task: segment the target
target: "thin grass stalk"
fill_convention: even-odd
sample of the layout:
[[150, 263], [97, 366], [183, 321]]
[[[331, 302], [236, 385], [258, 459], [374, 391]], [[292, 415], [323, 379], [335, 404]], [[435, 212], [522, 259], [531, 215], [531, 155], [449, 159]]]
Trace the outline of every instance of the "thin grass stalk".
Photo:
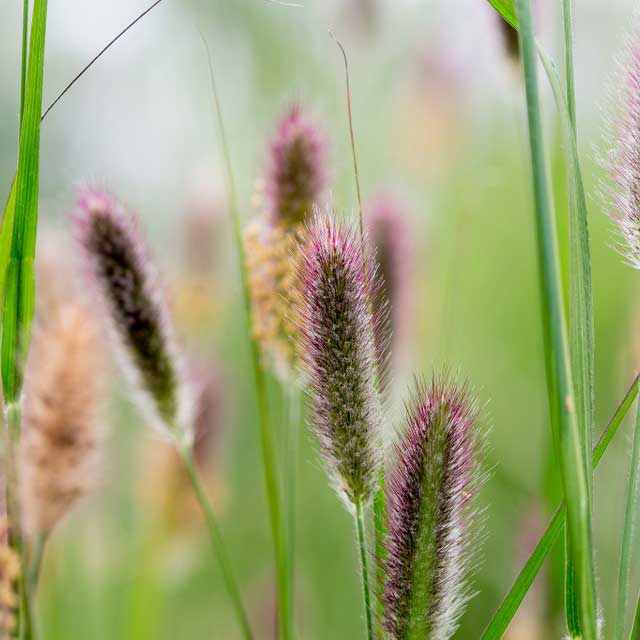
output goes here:
[[[547, 528], [506, 596], [486, 627], [480, 640], [500, 640], [514, 617], [549, 553], [563, 530], [566, 516], [564, 500], [559, 506]], [[640, 374], [634, 380], [610, 420], [593, 450], [593, 469], [595, 470], [638, 394], [640, 381]]]
[[287, 400], [287, 425], [285, 453], [285, 493], [287, 501], [285, 530], [286, 532], [285, 559], [288, 578], [288, 595], [287, 599], [290, 604], [289, 612], [290, 616], [290, 627], [294, 636], [295, 623], [294, 619], [295, 605], [295, 568], [297, 493], [297, 466], [299, 442], [299, 430], [301, 426], [301, 399], [300, 390], [296, 387], [289, 385], [286, 396]]
[[355, 505], [354, 519], [357, 533], [362, 584], [363, 601], [367, 636], [368, 640], [374, 640], [373, 628], [371, 606], [371, 599], [369, 583], [368, 566], [368, 552], [366, 544], [366, 538], [364, 517], [362, 504], [359, 500]]
[[596, 605], [592, 550], [591, 513], [588, 487], [587, 470], [584, 465], [584, 450], [577, 420], [561, 284], [556, 231], [548, 191], [537, 80], [536, 51], [529, 0], [517, 0], [516, 11], [520, 24], [520, 37], [527, 101], [536, 220], [536, 229], [543, 318], [542, 316], [546, 361], [547, 377], [552, 423], [557, 425], [554, 435], [559, 453], [567, 508], [571, 552], [578, 586], [582, 632], [585, 640], [596, 640]]
[[197, 499], [205, 517], [213, 550], [220, 566], [227, 591], [230, 596], [239, 622], [241, 626], [243, 637], [247, 640], [251, 640], [252, 635], [247, 615], [243, 605], [238, 585], [233, 573], [230, 560], [227, 555], [225, 545], [214, 513], [195, 466], [192, 453], [190, 447], [181, 447], [180, 452], [183, 463], [195, 492]]
[[627, 492], [622, 542], [620, 556], [617, 603], [615, 625], [615, 640], [622, 640], [625, 628], [625, 620], [629, 598], [630, 578], [634, 550], [637, 546], [638, 512], [638, 492], [640, 488], [640, 402], [638, 407], [633, 439], [628, 487]]
[[207, 51], [211, 84], [221, 148], [227, 176], [227, 194], [240, 273], [243, 296], [245, 322], [249, 343], [258, 411], [263, 468], [274, 548], [276, 570], [280, 632], [283, 640], [287, 640], [292, 637], [292, 632], [288, 625], [290, 603], [286, 600], [289, 592], [282, 532], [281, 507], [275, 451], [273, 443], [265, 374], [261, 363], [259, 347], [252, 333], [253, 323], [249, 282], [246, 266], [246, 258], [242, 234], [242, 228], [235, 187], [235, 182], [221, 106], [216, 84], [211, 52], [207, 42], [202, 38]]

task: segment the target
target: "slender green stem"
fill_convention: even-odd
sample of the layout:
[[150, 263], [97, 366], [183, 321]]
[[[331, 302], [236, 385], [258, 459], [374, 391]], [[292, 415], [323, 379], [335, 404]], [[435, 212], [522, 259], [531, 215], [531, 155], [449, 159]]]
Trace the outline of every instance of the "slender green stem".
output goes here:
[[180, 452], [186, 470], [207, 523], [210, 540], [214, 554], [219, 563], [227, 591], [231, 599], [244, 639], [250, 640], [252, 636], [247, 614], [243, 604], [238, 585], [234, 575], [218, 523], [207, 495], [203, 487], [189, 447], [181, 447]]
[[287, 627], [288, 617], [286, 612], [287, 576], [283, 548], [281, 511], [275, 451], [273, 442], [265, 377], [260, 358], [259, 348], [253, 333], [253, 317], [240, 215], [237, 201], [234, 176], [213, 66], [211, 52], [204, 37], [203, 42], [207, 50], [211, 85], [214, 102], [221, 147], [227, 175], [229, 209], [231, 216], [242, 287], [246, 326], [249, 339], [255, 389], [257, 402], [263, 467], [274, 549], [278, 590], [278, 600], [280, 615], [281, 636], [285, 640], [291, 639], [291, 630]]
[[[385, 540], [387, 531], [386, 520], [386, 506], [385, 479], [383, 469], [379, 473], [377, 490], [374, 496], [374, 527], [376, 564], [376, 593], [380, 596], [383, 591], [385, 574], [384, 567], [384, 561], [386, 557], [386, 551]], [[378, 619], [381, 620], [384, 609], [384, 605], [381, 597], [377, 597], [377, 609]]]
[[636, 422], [633, 439], [629, 479], [627, 491], [627, 497], [620, 560], [618, 582], [618, 593], [615, 626], [615, 640], [622, 640], [625, 627], [625, 618], [629, 597], [630, 577], [633, 551], [637, 540], [637, 519], [638, 491], [640, 487], [640, 403], [638, 403]]
[[371, 607], [371, 600], [369, 582], [366, 539], [363, 509], [361, 502], [357, 502], [355, 506], [355, 521], [357, 533], [360, 559], [360, 565], [362, 581], [362, 588], [364, 607], [367, 635], [368, 640], [374, 640]]
[[516, 0], [516, 11], [520, 25], [520, 38], [526, 90], [536, 219], [537, 244], [542, 304], [542, 318], [546, 359], [547, 379], [553, 430], [560, 456], [560, 462], [567, 508], [570, 545], [578, 590], [582, 634], [585, 640], [596, 640], [596, 604], [592, 549], [591, 508], [588, 490], [588, 471], [585, 466], [584, 449], [577, 419], [566, 328], [555, 222], [550, 203], [547, 181], [536, 67], [536, 50], [532, 24], [530, 0]]
[[288, 414], [285, 453], [286, 457], [285, 472], [286, 477], [285, 488], [285, 494], [287, 498], [286, 521], [286, 550], [285, 554], [286, 572], [288, 577], [287, 608], [290, 618], [288, 626], [291, 630], [295, 629], [294, 619], [295, 603], [295, 539], [296, 535], [297, 469], [298, 448], [301, 410], [301, 399], [299, 389], [289, 386], [287, 396], [287, 408]]
[[[499, 640], [504, 634], [520, 606], [543, 564], [545, 559], [559, 537], [563, 529], [565, 521], [565, 505], [563, 501], [557, 509], [545, 532], [498, 609], [494, 614], [482, 635], [482, 640]], [[640, 375], [635, 378], [602, 434], [593, 450], [593, 469], [595, 470], [638, 394], [638, 388], [640, 381]]]
[[28, 50], [28, 34], [29, 12], [29, 0], [23, 0], [22, 40], [21, 51], [21, 70], [20, 93], [20, 126], [22, 125], [22, 121], [24, 110], [26, 86]]

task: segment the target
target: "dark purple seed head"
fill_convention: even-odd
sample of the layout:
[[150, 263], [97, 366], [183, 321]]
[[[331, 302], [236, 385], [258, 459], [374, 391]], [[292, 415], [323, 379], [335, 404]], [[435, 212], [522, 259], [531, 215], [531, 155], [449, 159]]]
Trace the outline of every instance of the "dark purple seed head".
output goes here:
[[387, 478], [388, 524], [386, 572], [383, 600], [385, 605], [384, 628], [394, 640], [417, 638], [444, 640], [451, 637], [457, 628], [457, 621], [470, 595], [465, 582], [468, 573], [472, 540], [473, 499], [478, 489], [478, 421], [476, 407], [465, 386], [458, 386], [445, 376], [429, 385], [419, 382], [407, 409], [406, 428], [395, 448], [395, 461]]
[[139, 391], [138, 397], [145, 411], [164, 432], [174, 437], [188, 440], [191, 436], [191, 389], [186, 383], [181, 357], [175, 345], [166, 303], [157, 282], [157, 277], [144, 246], [134, 219], [115, 198], [105, 192], [87, 189], [80, 193], [74, 221], [76, 236], [88, 269], [90, 280], [104, 305], [108, 322], [126, 372]]
[[291, 108], [280, 121], [271, 143], [269, 160], [265, 180], [265, 196], [266, 212], [271, 223], [290, 228], [303, 222], [311, 216], [313, 205], [317, 204], [327, 184], [328, 178], [326, 163], [327, 145], [318, 127], [309, 115], [297, 105]]
[[316, 217], [300, 250], [302, 264], [298, 290], [300, 329], [300, 351], [305, 370], [313, 412], [312, 421], [328, 470], [339, 494], [349, 506], [368, 501], [372, 496], [381, 462], [381, 420], [380, 401], [375, 382], [376, 357], [372, 321], [369, 311], [367, 281], [359, 239], [354, 232], [339, 225], [332, 216]]

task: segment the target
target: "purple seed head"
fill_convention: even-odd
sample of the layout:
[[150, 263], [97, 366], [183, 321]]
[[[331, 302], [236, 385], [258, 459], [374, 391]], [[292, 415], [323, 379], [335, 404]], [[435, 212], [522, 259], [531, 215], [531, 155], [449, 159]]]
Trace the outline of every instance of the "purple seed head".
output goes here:
[[619, 64], [617, 79], [618, 86], [612, 102], [612, 120], [610, 148], [605, 162], [610, 173], [611, 179], [604, 189], [610, 212], [610, 216], [618, 228], [622, 241], [621, 252], [633, 267], [640, 269], [640, 43], [640, 29], [636, 29], [623, 57], [624, 61]]
[[378, 352], [388, 349], [393, 352], [402, 331], [406, 315], [406, 300], [408, 273], [407, 265], [408, 243], [408, 236], [405, 210], [402, 204], [393, 195], [382, 193], [368, 204], [365, 214], [367, 222], [369, 241], [375, 253], [378, 265], [377, 276], [377, 284], [372, 299], [375, 314], [384, 320], [380, 323], [376, 338]]
[[138, 398], [145, 412], [164, 433], [185, 442], [191, 439], [192, 410], [191, 389], [187, 383], [181, 356], [175, 344], [166, 303], [134, 219], [114, 197], [102, 191], [87, 189], [80, 194], [74, 219], [75, 234], [84, 259], [91, 282], [105, 308], [105, 314], [126, 373], [139, 391]]
[[265, 188], [266, 213], [272, 224], [281, 224], [286, 228], [290, 228], [305, 221], [311, 214], [313, 205], [317, 203], [328, 181], [326, 162], [327, 145], [315, 121], [296, 104], [281, 119], [271, 143], [269, 160], [266, 172]]
[[300, 325], [300, 352], [305, 370], [313, 413], [312, 421], [327, 468], [338, 493], [351, 508], [357, 502], [364, 503], [372, 497], [381, 460], [381, 416], [379, 395], [375, 386], [376, 359], [372, 319], [369, 312], [367, 278], [358, 237], [352, 230], [343, 228], [330, 216], [315, 218], [301, 247], [301, 273], [298, 285], [298, 297]]
[[445, 376], [439, 379], [434, 378], [430, 385], [419, 382], [407, 409], [406, 430], [395, 447], [395, 462], [387, 478], [388, 533], [387, 540], [387, 558], [384, 564], [386, 575], [383, 597], [385, 605], [384, 626], [390, 637], [399, 640], [417, 637], [444, 640], [452, 636], [457, 627], [457, 621], [469, 596], [465, 579], [469, 571], [473, 526], [472, 502], [478, 488], [478, 429], [475, 403], [464, 386], [457, 386]]

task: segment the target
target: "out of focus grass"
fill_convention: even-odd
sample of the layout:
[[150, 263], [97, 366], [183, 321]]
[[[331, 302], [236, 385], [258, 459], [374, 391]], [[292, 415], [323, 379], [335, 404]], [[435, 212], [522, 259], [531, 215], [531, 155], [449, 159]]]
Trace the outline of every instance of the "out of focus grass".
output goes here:
[[[447, 21], [410, 2], [385, 11], [386, 22], [370, 35], [357, 32], [334, 4], [297, 10], [254, 0], [227, 3], [165, 3], [60, 103], [43, 128], [41, 227], [65, 230], [73, 185], [87, 179], [109, 184], [137, 209], [169, 282], [179, 260], [180, 224], [194, 183], [222, 181], [211, 110], [205, 55], [197, 30], [203, 31], [215, 53], [243, 209], [251, 216], [254, 182], [261, 169], [266, 136], [283, 103], [299, 97], [316, 112], [331, 137], [334, 174], [333, 205], [355, 214], [341, 65], [326, 27], [336, 27], [351, 57], [355, 122], [365, 199], [380, 187], [394, 187], [409, 204], [412, 228], [410, 324], [388, 431], [400, 424], [399, 400], [410, 375], [447, 364], [471, 380], [483, 402], [491, 430], [488, 463], [494, 470], [480, 497], [486, 508], [485, 562], [473, 581], [479, 595], [470, 603], [457, 638], [477, 638], [520, 567], [519, 540], [526, 514], [535, 504], [549, 513], [558, 489], [549, 458], [551, 445], [544, 378], [522, 88], [501, 52], [489, 18], [471, 30], [446, 30]], [[46, 556], [38, 614], [45, 640], [236, 638], [237, 629], [202, 527], [173, 532], [157, 521], [145, 487], [155, 482], [145, 462], [149, 448], [159, 446], [128, 402], [120, 382], [114, 382], [114, 401], [109, 409], [110, 450], [99, 497], [75, 510], [55, 534]], [[224, 371], [229, 409], [218, 476], [227, 496], [220, 520], [250, 611], [267, 629], [274, 603], [273, 565], [247, 347], [229, 224], [219, 227], [220, 268], [215, 280], [221, 308], [206, 334], [195, 338]], [[363, 635], [351, 520], [330, 489], [306, 430], [301, 426], [298, 527], [298, 622], [304, 639], [357, 638]], [[636, 309], [634, 276], [611, 247], [613, 237], [597, 197], [590, 198], [596, 337], [596, 423], [602, 428], [633, 377], [638, 355], [633, 352], [632, 319]], [[91, 19], [90, 9], [70, 0], [51, 7], [45, 95], [50, 97], [135, 10], [129, 1]], [[600, 592], [605, 612], [613, 614], [628, 447], [628, 428], [609, 449], [595, 477], [595, 540]], [[577, 23], [578, 112], [587, 194], [593, 194], [600, 175], [589, 149], [598, 138], [600, 122], [592, 105], [601, 91], [595, 80], [582, 83], [587, 54], [581, 47], [596, 15], [586, 9]], [[0, 72], [0, 177], [7, 192], [15, 166], [18, 78], [7, 73], [6, 64]], [[552, 157], [562, 239], [567, 236], [563, 169]], [[546, 571], [546, 593], [561, 615], [562, 573]], [[601, 56], [613, 58], [612, 42], [631, 7], [622, 6], [615, 26], [607, 23]], [[19, 37], [0, 23], [6, 60], [19, 60]], [[555, 158], [561, 157], [550, 103], [547, 133]], [[458, 10], [477, 9], [477, 2], [461, 2]], [[283, 414], [274, 391], [274, 412]], [[74, 49], [64, 43], [72, 30]], [[83, 19], [92, 31], [83, 35]]]

